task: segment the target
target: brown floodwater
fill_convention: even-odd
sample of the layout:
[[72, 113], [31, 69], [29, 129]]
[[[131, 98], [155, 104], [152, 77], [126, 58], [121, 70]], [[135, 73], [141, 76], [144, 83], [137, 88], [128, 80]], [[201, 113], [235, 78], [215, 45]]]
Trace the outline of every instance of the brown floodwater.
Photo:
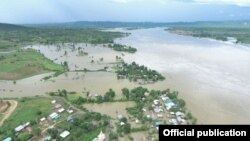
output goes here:
[[[28, 46], [24, 48], [32, 48], [38, 50], [48, 58], [52, 60], [56, 63], [61, 64], [66, 61], [67, 62], [68, 62], [69, 69], [72, 71], [77, 70], [82, 70], [86, 68], [90, 70], [97, 70], [105, 68], [103, 67], [108, 67], [112, 66], [112, 64], [116, 62], [116, 56], [122, 56], [121, 52], [116, 52], [108, 48], [106, 48], [101, 45], [81, 44], [74, 44], [74, 48], [72, 44], [68, 44], [61, 45], [63, 44], [51, 45], [38, 45]], [[80, 52], [85, 53], [83, 52], [89, 53], [86, 55], [80, 53]], [[90, 62], [93, 60], [95, 62]], [[102, 62], [101, 58], [103, 58]]]

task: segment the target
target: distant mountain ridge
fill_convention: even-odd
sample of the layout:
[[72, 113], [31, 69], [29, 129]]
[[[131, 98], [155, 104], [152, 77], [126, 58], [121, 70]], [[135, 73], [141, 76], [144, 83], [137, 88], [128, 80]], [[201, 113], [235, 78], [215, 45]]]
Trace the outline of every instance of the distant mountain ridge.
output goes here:
[[47, 28], [120, 28], [118, 27], [125, 28], [144, 28], [165, 27], [231, 27], [246, 28], [250, 28], [250, 23], [249, 19], [244, 21], [212, 21], [204, 22], [206, 21], [190, 22], [178, 22], [166, 23], [146, 22], [120, 22], [100, 21], [81, 21], [71, 22], [59, 23], [39, 24], [25, 24], [19, 25], [4, 23], [0, 23], [0, 30], [15, 30], [26, 29], [30, 27], [34, 27], [38, 28], [42, 27]]
[[250, 20], [243, 20], [239, 21], [209, 21], [185, 22], [160, 22], [122, 22], [102, 21], [81, 21], [71, 22], [59, 23], [39, 24], [34, 24], [26, 25], [24, 26], [39, 27], [53, 27], [74, 28], [111, 28], [122, 27], [127, 28], [125, 27], [134, 28], [144, 28], [163, 27], [183, 26], [197, 26], [208, 27], [206, 26], [213, 27], [250, 27]]
[[0, 23], [0, 30], [15, 30], [26, 29], [27, 27], [19, 25], [4, 23]]

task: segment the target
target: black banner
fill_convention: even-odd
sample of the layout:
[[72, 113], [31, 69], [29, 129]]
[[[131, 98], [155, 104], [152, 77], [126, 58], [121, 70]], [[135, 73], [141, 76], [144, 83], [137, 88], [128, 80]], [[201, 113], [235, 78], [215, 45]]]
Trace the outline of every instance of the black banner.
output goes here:
[[241, 141], [250, 141], [250, 125], [160, 125], [159, 128], [159, 140], [161, 141], [172, 140], [177, 140], [181, 139], [195, 141], [210, 140], [214, 140], [212, 139], [218, 140], [231, 139]]

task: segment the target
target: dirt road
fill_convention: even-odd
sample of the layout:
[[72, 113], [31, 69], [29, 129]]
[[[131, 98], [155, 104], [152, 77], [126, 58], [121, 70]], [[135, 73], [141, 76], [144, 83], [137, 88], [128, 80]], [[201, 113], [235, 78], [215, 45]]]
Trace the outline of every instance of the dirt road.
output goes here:
[[18, 104], [18, 102], [14, 100], [7, 100], [5, 101], [9, 101], [11, 105], [10, 106], [7, 111], [2, 114], [3, 116], [2, 120], [1, 118], [0, 121], [0, 127], [1, 127], [5, 120], [9, 118], [9, 117], [13, 112], [16, 108]]

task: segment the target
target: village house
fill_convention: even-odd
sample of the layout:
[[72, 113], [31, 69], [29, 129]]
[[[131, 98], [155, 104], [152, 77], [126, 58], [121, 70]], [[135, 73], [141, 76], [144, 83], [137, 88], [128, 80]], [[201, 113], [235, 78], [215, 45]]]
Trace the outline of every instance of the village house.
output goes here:
[[12, 139], [13, 138], [9, 137], [3, 140], [4, 141], [12, 141]]
[[66, 110], [63, 108], [61, 108], [57, 111], [60, 113], [64, 112]]
[[124, 122], [120, 122], [121, 127], [122, 126], [126, 124]]
[[170, 119], [169, 122], [170, 125], [178, 125], [178, 121], [177, 120], [173, 118], [174, 119]]
[[60, 134], [60, 138], [61, 137], [64, 139], [71, 134], [70, 133], [70, 132], [66, 130], [64, 131]]
[[156, 99], [153, 101], [154, 105], [158, 105], [160, 103], [159, 100]]
[[51, 103], [54, 104], [56, 103], [56, 100], [52, 100]]
[[50, 114], [49, 117], [51, 120], [56, 120], [60, 118], [60, 115], [54, 112], [55, 113]]
[[56, 109], [61, 108], [63, 106], [60, 104], [55, 104], [54, 107]]
[[20, 125], [14, 129], [16, 131], [14, 132], [19, 132], [23, 130], [30, 125], [30, 122], [26, 122], [25, 124], [21, 125]]
[[106, 139], [106, 135], [101, 131], [97, 138], [93, 139], [93, 141], [105, 141]]
[[118, 114], [117, 117], [118, 119], [122, 119], [124, 116], [122, 114]]
[[175, 104], [169, 99], [165, 101], [165, 106], [167, 110], [170, 110]]
[[46, 120], [46, 118], [44, 117], [40, 119], [40, 122], [42, 122]]
[[69, 109], [66, 111], [70, 114], [72, 114], [74, 111], [75, 110]]

